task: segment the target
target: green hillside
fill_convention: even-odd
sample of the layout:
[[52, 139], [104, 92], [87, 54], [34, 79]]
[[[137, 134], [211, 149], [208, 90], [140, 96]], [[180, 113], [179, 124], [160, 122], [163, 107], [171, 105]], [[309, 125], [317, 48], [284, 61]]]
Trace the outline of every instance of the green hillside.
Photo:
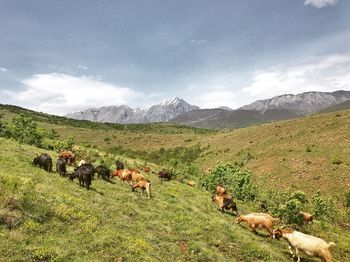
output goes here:
[[[290, 193], [300, 190], [306, 193], [307, 201], [300, 208], [309, 212], [322, 212], [313, 224], [296, 226], [301, 230], [338, 244], [332, 250], [334, 261], [345, 261], [350, 255], [350, 211], [346, 204], [345, 194], [350, 192], [349, 152], [350, 110], [261, 125], [229, 131], [212, 131], [167, 124], [127, 125], [99, 124], [56, 117], [11, 106], [0, 106], [1, 122], [11, 125], [14, 116], [21, 114], [31, 117], [38, 125], [38, 132], [44, 138], [39, 148], [19, 143], [11, 139], [0, 138], [2, 149], [0, 155], [0, 261], [157, 261], [287, 261], [291, 260], [286, 242], [270, 240], [265, 232], [257, 236], [253, 235], [246, 226], [234, 224], [234, 216], [220, 213], [211, 199], [211, 194], [202, 187], [203, 181], [214, 174], [213, 168], [219, 160], [237, 164], [243, 170], [251, 170], [255, 196], [253, 201], [237, 201], [239, 213], [258, 212], [261, 201], [267, 201], [273, 215], [277, 216], [284, 204], [290, 203]], [[122, 159], [130, 167], [150, 166], [154, 172], [164, 167], [170, 168], [176, 173], [176, 180], [162, 183], [152, 174], [145, 174], [152, 182], [153, 198], [149, 200], [138, 192], [131, 192], [130, 187], [116, 180], [112, 183], [94, 179], [91, 191], [79, 187], [77, 181], [72, 182], [55, 174], [49, 174], [32, 165], [31, 161], [36, 154], [46, 152], [56, 159], [58, 154], [48, 149], [55, 146], [70, 137], [74, 140], [78, 157], [93, 162], [96, 167], [103, 159], [113, 167], [111, 159]], [[315, 195], [319, 189], [322, 201], [315, 202]], [[189, 180], [194, 180], [197, 186], [191, 187], [185, 183]], [[318, 261], [304, 257], [303, 261]], [[286, 223], [284, 212], [282, 222]]]
[[[178, 182], [160, 182], [154, 177], [150, 177], [153, 185], [153, 198], [149, 200], [138, 192], [131, 192], [129, 186], [118, 181], [113, 184], [98, 180], [93, 181], [92, 190], [88, 191], [78, 186], [77, 181], [72, 182], [55, 174], [50, 174], [31, 165], [32, 156], [46, 151], [0, 138], [3, 149], [0, 153], [0, 182], [1, 195], [0, 218], [9, 217], [14, 220], [14, 228], [9, 230], [3, 223], [0, 228], [0, 261], [47, 261], [51, 260], [68, 261], [221, 261], [287, 261], [286, 245], [270, 239], [266, 236], [254, 236], [245, 227], [234, 224], [234, 217], [220, 213], [212, 202], [209, 193], [199, 188], [194, 188]], [[47, 152], [56, 157], [54, 152]]]

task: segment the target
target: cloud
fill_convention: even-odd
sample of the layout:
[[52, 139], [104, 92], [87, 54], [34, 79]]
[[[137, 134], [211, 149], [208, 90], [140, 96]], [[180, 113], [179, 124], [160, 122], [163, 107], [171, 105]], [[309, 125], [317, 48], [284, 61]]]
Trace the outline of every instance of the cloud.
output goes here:
[[140, 97], [140, 93], [134, 90], [98, 80], [92, 77], [86, 76], [82, 76], [78, 77], [65, 74], [52, 73], [50, 74], [36, 74], [29, 78], [21, 81], [25, 88], [17, 92], [7, 90], [1, 91], [2, 95], [7, 96], [7, 99], [13, 103], [35, 110], [60, 115], [85, 109], [91, 107], [99, 107], [111, 105], [115, 105], [128, 104]]
[[305, 0], [304, 5], [309, 5], [317, 8], [321, 8], [329, 5], [334, 5], [339, 1], [337, 0]]
[[87, 70], [89, 68], [86, 66], [82, 65], [78, 65], [78, 68], [83, 70]]
[[194, 44], [206, 44], [208, 41], [205, 39], [191, 39], [190, 38], [189, 43]]
[[8, 69], [3, 67], [0, 67], [0, 72], [3, 73], [8, 72]]
[[254, 72], [251, 84], [241, 89], [250, 96], [257, 99], [265, 99], [274, 96], [289, 93], [295, 94], [310, 91], [323, 91], [323, 92], [339, 90], [341, 89], [346, 90], [350, 90], [350, 55], [333, 55], [321, 58], [315, 58], [292, 65], [277, 66], [268, 70], [263, 70]]

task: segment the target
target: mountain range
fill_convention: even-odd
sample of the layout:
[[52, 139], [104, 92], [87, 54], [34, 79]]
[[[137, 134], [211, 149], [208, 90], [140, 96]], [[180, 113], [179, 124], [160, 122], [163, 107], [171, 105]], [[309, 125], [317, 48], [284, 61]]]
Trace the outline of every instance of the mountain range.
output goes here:
[[282, 95], [263, 100], [259, 100], [234, 110], [224, 106], [212, 109], [201, 109], [197, 106], [188, 103], [182, 99], [177, 97], [168, 99], [157, 105], [152, 106], [147, 110], [137, 109], [133, 109], [126, 105], [95, 108], [88, 109], [84, 111], [68, 114], [67, 117], [98, 122], [106, 122], [126, 124], [133, 123], [170, 122], [198, 127], [219, 129], [226, 128], [236, 128], [250, 125], [258, 123], [282, 120], [294, 118], [320, 112], [327, 112], [350, 108], [350, 91], [339, 90], [334, 92], [307, 92], [295, 95], [289, 94]]

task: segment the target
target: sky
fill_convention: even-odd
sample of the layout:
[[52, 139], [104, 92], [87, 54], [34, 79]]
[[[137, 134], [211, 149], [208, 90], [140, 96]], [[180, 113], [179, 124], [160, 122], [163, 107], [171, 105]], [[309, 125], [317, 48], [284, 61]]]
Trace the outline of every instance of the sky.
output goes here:
[[236, 108], [255, 101], [287, 93], [295, 94], [310, 91], [321, 91], [350, 90], [350, 0], [126, 0], [61, 0], [57, 1], [37, 0], [0, 0], [0, 103], [13, 104], [43, 112], [61, 115], [94, 107], [126, 104], [132, 107], [145, 109], [170, 97], [179, 97], [202, 108], [213, 108], [221, 106]]

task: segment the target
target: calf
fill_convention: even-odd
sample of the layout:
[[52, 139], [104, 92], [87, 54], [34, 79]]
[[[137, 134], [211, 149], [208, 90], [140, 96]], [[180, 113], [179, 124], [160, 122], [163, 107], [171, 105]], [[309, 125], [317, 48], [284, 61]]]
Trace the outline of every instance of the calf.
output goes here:
[[104, 180], [109, 181], [110, 179], [110, 170], [105, 166], [101, 165], [97, 167], [96, 166], [94, 173], [97, 173], [98, 174], [98, 178], [102, 178]]
[[40, 166], [38, 167], [42, 168], [48, 172], [52, 172], [52, 158], [47, 154], [41, 154], [40, 156], [36, 156], [33, 160], [32, 164], [35, 165]]
[[57, 158], [56, 165], [56, 172], [61, 176], [65, 176], [66, 174], [66, 160], [63, 158], [59, 158], [58, 160]]
[[141, 194], [142, 196], [145, 189], [146, 191], [149, 199], [150, 197], [151, 199], [151, 182], [147, 180], [141, 180], [139, 181], [135, 184], [131, 186], [131, 190], [133, 191], [137, 188], [141, 188]]

